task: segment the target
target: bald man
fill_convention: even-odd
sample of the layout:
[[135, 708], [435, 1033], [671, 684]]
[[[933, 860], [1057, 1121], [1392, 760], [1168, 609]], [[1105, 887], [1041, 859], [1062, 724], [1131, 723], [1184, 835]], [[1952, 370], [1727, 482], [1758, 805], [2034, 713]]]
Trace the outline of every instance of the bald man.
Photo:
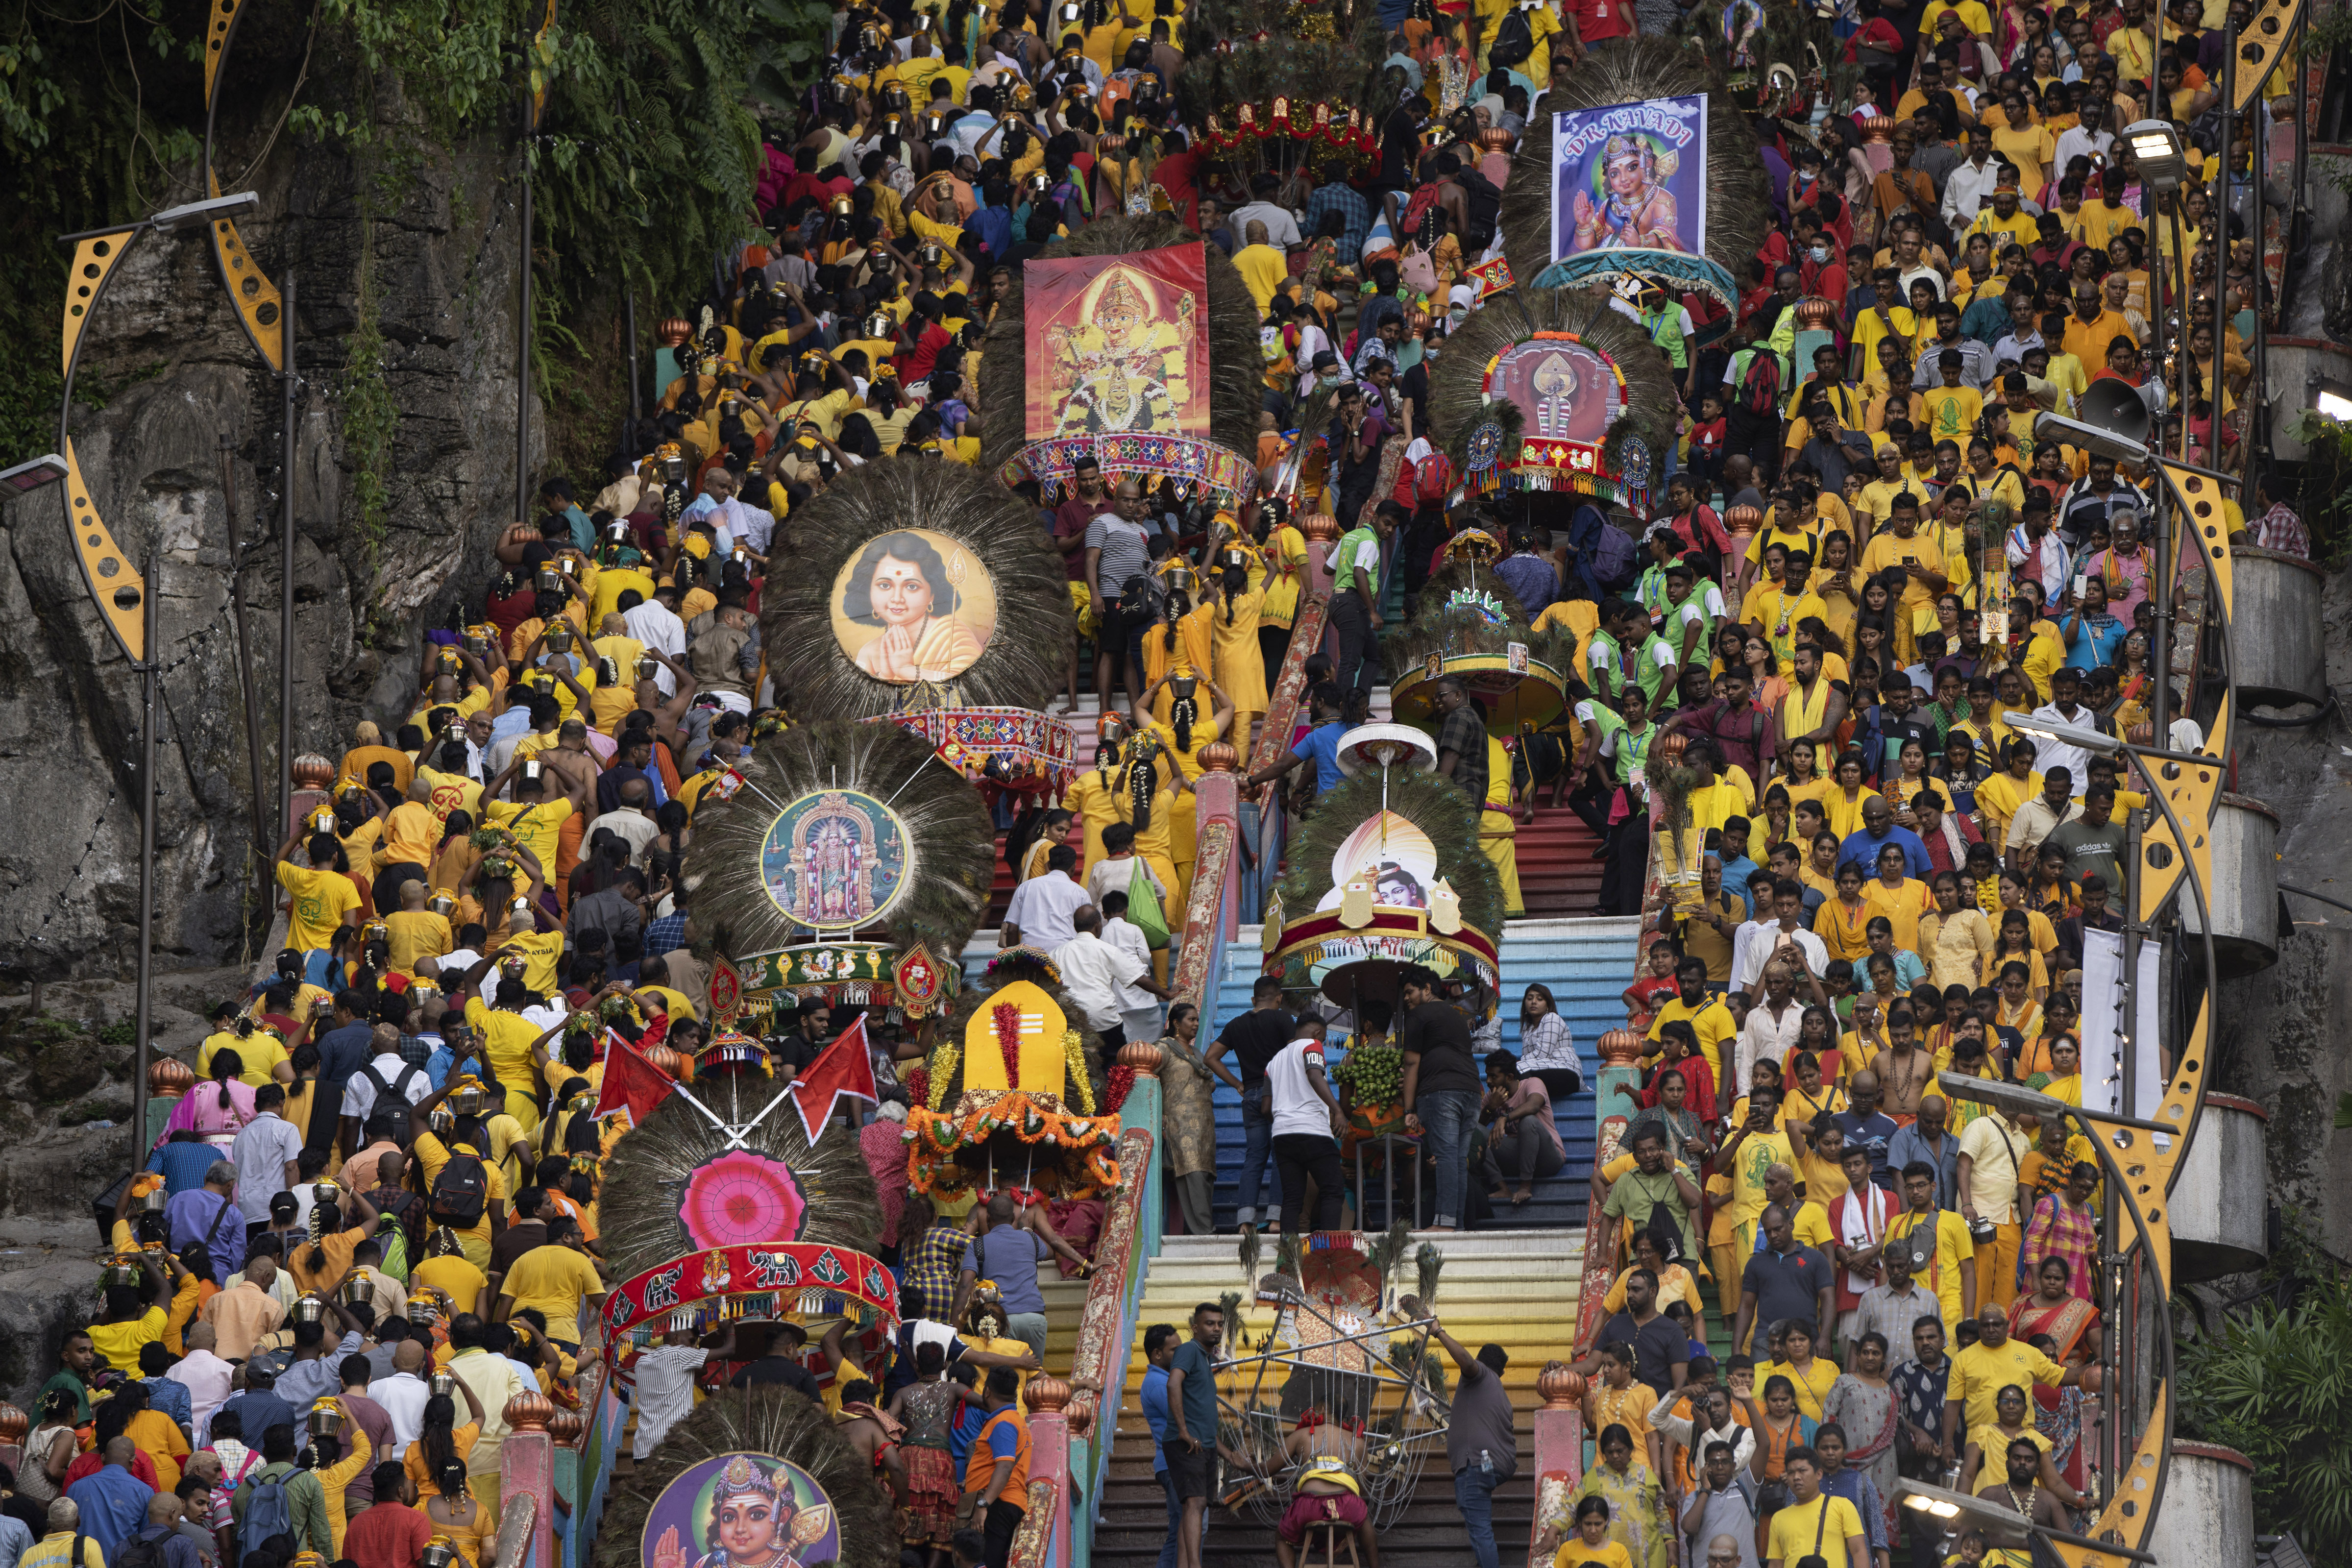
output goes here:
[[394, 1449], [404, 1453], [408, 1445], [415, 1441], [421, 1427], [424, 1407], [431, 1394], [427, 1383], [428, 1343], [414, 1338], [398, 1342], [393, 1352], [393, 1373], [372, 1381], [367, 1394], [391, 1420]]

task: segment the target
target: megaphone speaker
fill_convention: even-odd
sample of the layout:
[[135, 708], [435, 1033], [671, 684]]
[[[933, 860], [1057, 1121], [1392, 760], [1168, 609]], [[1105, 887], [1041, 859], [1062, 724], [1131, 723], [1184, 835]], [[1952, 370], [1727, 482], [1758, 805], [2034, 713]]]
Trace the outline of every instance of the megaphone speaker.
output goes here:
[[2083, 421], [2131, 441], [2144, 441], [2151, 422], [2146, 403], [2135, 389], [2118, 380], [2108, 379], [2092, 383], [2080, 402]]

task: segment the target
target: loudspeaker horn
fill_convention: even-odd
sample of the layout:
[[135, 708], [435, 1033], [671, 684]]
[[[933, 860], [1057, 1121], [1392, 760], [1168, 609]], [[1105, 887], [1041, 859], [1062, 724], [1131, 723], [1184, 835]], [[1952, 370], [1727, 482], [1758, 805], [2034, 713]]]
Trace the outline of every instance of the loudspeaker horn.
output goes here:
[[2084, 421], [2130, 441], [2144, 442], [2150, 424], [2147, 406], [2136, 389], [2120, 381], [2110, 379], [2095, 382], [2081, 399], [2081, 416]]

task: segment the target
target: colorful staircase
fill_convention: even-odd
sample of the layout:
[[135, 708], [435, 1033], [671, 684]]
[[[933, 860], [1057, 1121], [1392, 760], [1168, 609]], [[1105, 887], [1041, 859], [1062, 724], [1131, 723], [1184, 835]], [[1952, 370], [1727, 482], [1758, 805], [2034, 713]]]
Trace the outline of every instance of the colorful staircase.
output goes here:
[[[1504, 1048], [1516, 1054], [1518, 1047], [1518, 999], [1528, 983], [1542, 983], [1550, 989], [1575, 1038], [1588, 1084], [1597, 1076], [1597, 1042], [1601, 1032], [1622, 1026], [1624, 1014], [1620, 997], [1631, 973], [1640, 922], [1633, 918], [1511, 921], [1506, 926], [1499, 955], [1505, 987], [1502, 1037]], [[1503, 1209], [1492, 1224], [1514, 1230], [1582, 1226], [1594, 1144], [1595, 1108], [1590, 1090], [1553, 1108], [1568, 1159], [1559, 1177], [1537, 1184], [1535, 1199], [1517, 1211]], [[1219, 1166], [1214, 1215], [1221, 1230], [1233, 1225], [1244, 1142], [1238, 1094], [1220, 1083], [1215, 1095]], [[1223, 1021], [1247, 1010], [1259, 950], [1257, 927], [1244, 926], [1228, 952], [1216, 993], [1216, 1017], [1203, 1028], [1202, 1039], [1213, 1042]], [[1373, 1196], [1367, 1223], [1378, 1227], [1386, 1218], [1385, 1200]], [[1400, 1206], [1410, 1209], [1410, 1187], [1399, 1194]]]
[[[1501, 1344], [1510, 1358], [1504, 1383], [1519, 1412], [1517, 1474], [1494, 1499], [1496, 1535], [1505, 1562], [1523, 1559], [1530, 1535], [1534, 1498], [1531, 1410], [1540, 1403], [1534, 1384], [1546, 1361], [1568, 1354], [1575, 1326], [1582, 1257], [1581, 1232], [1557, 1230], [1475, 1234], [1443, 1238], [1446, 1258], [1435, 1304], [1448, 1331], [1473, 1352], [1487, 1342]], [[1139, 1389], [1145, 1363], [1139, 1349], [1131, 1360], [1090, 1561], [1097, 1565], [1145, 1565], [1155, 1562], [1165, 1534], [1167, 1509], [1152, 1472], [1149, 1429], [1140, 1412]], [[1246, 1287], [1233, 1238], [1168, 1237], [1148, 1271], [1138, 1322], [1182, 1325], [1195, 1304]], [[1432, 1441], [1417, 1490], [1402, 1519], [1379, 1536], [1382, 1568], [1454, 1568], [1470, 1560], [1441, 1439]], [[1212, 1509], [1203, 1559], [1223, 1568], [1258, 1568], [1275, 1563], [1272, 1531], [1251, 1520]], [[1255, 1339], [1273, 1324], [1273, 1309], [1251, 1304], [1244, 1307], [1244, 1331]], [[1255, 1367], [1220, 1379], [1225, 1397], [1245, 1399]], [[1391, 1279], [1392, 1292], [1412, 1289], [1410, 1261]], [[1445, 1358], [1446, 1390], [1455, 1387], [1459, 1371]], [[1273, 1267], [1270, 1247], [1258, 1263], [1262, 1271]]]

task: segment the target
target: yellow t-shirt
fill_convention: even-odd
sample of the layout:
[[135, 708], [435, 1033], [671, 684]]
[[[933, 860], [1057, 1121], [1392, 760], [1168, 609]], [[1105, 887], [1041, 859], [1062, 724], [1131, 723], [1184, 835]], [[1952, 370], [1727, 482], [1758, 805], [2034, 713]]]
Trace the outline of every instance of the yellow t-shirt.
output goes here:
[[459, 1254], [428, 1259], [411, 1266], [410, 1276], [412, 1287], [428, 1287], [447, 1292], [459, 1312], [473, 1312], [488, 1282], [485, 1273]]
[[209, 1080], [212, 1076], [212, 1060], [217, 1049], [234, 1049], [244, 1066], [237, 1081], [256, 1089], [274, 1081], [272, 1070], [277, 1064], [289, 1059], [286, 1047], [271, 1029], [257, 1027], [249, 1037], [240, 1039], [235, 1033], [225, 1031], [209, 1036], [200, 1044], [197, 1066], [198, 1079]]
[[139, 1364], [140, 1352], [144, 1344], [162, 1341], [166, 1324], [166, 1313], [161, 1305], [150, 1307], [141, 1317], [122, 1322], [89, 1324], [87, 1331], [99, 1356], [118, 1371], [133, 1377], [141, 1375]]
[[652, 599], [656, 584], [649, 574], [632, 567], [606, 567], [598, 574], [593, 595], [591, 613], [591, 625], [600, 625], [604, 617], [618, 609], [618, 601], [623, 593], [635, 588], [646, 602]]
[[1906, 1237], [1919, 1225], [1933, 1222], [1936, 1235], [1936, 1255], [1925, 1281], [1937, 1296], [1948, 1336], [1951, 1335], [1964, 1313], [1959, 1265], [1973, 1260], [1976, 1252], [1964, 1218], [1953, 1210], [1936, 1210], [1924, 1216], [1907, 1209], [1889, 1220], [1885, 1236], [1889, 1243]]
[[491, 822], [506, 827], [537, 857], [542, 878], [553, 879], [563, 823], [575, 812], [570, 798], [525, 804], [503, 801], [488, 801], [486, 807]]
[[[1766, 1559], [1780, 1562], [1790, 1568], [1807, 1556], [1819, 1555], [1830, 1568], [1862, 1568], [1850, 1561], [1847, 1543], [1849, 1539], [1866, 1535], [1859, 1513], [1847, 1499], [1823, 1494], [1809, 1504], [1791, 1503], [1772, 1515]], [[1963, 0], [1964, 8], [1976, 9], [1973, 0]]]
[[2065, 1375], [2064, 1368], [2025, 1342], [2010, 1337], [1997, 1350], [1979, 1342], [1961, 1349], [1950, 1358], [1946, 1400], [1965, 1400], [1964, 1423], [1970, 1430], [1998, 1421], [1997, 1399], [2000, 1389], [2013, 1384], [2029, 1390], [2034, 1382], [2056, 1387]]
[[1620, 1542], [1605, 1539], [1598, 1547], [1588, 1545], [1579, 1533], [1560, 1546], [1555, 1554], [1554, 1568], [1584, 1568], [1596, 1563], [1601, 1568], [1635, 1568], [1627, 1548]]
[[547, 1245], [533, 1248], [516, 1259], [500, 1282], [499, 1294], [512, 1300], [514, 1314], [531, 1307], [541, 1310], [553, 1334], [564, 1339], [576, 1339], [578, 1320], [583, 1299], [604, 1292], [604, 1287], [594, 1267], [585, 1256], [567, 1245]]
[[1288, 261], [1285, 252], [1269, 245], [1246, 245], [1232, 258], [1244, 280], [1262, 318], [1265, 314], [1273, 296], [1288, 276]]
[[446, 829], [447, 816], [455, 810], [465, 810], [478, 826], [481, 825], [481, 798], [483, 787], [479, 782], [461, 774], [448, 773], [420, 765], [416, 774], [432, 787], [431, 808], [440, 827]]
[[1724, 1066], [1728, 1058], [1727, 1043], [1737, 1037], [1738, 1030], [1728, 1008], [1714, 996], [1709, 996], [1695, 1008], [1685, 1005], [1678, 995], [1670, 997], [1658, 1011], [1646, 1036], [1651, 1040], [1663, 1040], [1663, 1026], [1680, 1019], [1689, 1021], [1699, 1040], [1701, 1054], [1713, 1072], [1717, 1085], [1722, 1085]]
[[455, 950], [454, 936], [446, 917], [427, 910], [397, 911], [384, 918], [393, 971], [414, 979], [417, 961], [424, 957], [438, 958]]
[[501, 954], [520, 952], [527, 960], [522, 979], [530, 989], [542, 995], [553, 996], [557, 989], [557, 964], [564, 950], [564, 934], [560, 931], [510, 936], [499, 950]]
[[384, 820], [383, 840], [377, 857], [379, 866], [406, 862], [428, 868], [440, 842], [444, 819], [436, 815], [430, 804], [408, 800], [389, 813]]
[[329, 948], [335, 928], [344, 922], [343, 917], [360, 909], [359, 892], [350, 878], [332, 869], [305, 868], [282, 860], [276, 866], [276, 881], [291, 894], [287, 945], [301, 952]]
[[[491, 1206], [504, 1202], [508, 1194], [504, 1175], [495, 1159], [474, 1149], [472, 1145], [461, 1142], [456, 1148], [471, 1151], [485, 1162], [487, 1190], [483, 1216], [473, 1226], [457, 1230], [458, 1236], [478, 1241], [486, 1249], [491, 1238]], [[424, 1184], [428, 1206], [433, 1185], [451, 1157], [452, 1149], [436, 1134], [429, 1131], [419, 1135], [411, 1149], [424, 1169]], [[478, 1267], [467, 1263], [474, 1270], [476, 1292], [488, 1281]], [[452, 1289], [451, 1293], [462, 1305], [470, 1299]], [[414, 1279], [419, 1268], [431, 1267], [431, 1261], [411, 1270]]]
[[525, 1131], [536, 1124], [536, 1074], [530, 1053], [533, 1045], [543, 1031], [516, 1013], [492, 1008], [477, 996], [467, 1000], [464, 1013], [467, 1023], [482, 1039], [493, 1076], [507, 1092], [507, 1110], [523, 1122]]
[[1949, 387], [1940, 385], [1924, 390], [1921, 395], [1928, 412], [1928, 433], [1937, 440], [1951, 439], [1965, 446], [1982, 410], [1982, 397], [1976, 389], [1963, 385]]

